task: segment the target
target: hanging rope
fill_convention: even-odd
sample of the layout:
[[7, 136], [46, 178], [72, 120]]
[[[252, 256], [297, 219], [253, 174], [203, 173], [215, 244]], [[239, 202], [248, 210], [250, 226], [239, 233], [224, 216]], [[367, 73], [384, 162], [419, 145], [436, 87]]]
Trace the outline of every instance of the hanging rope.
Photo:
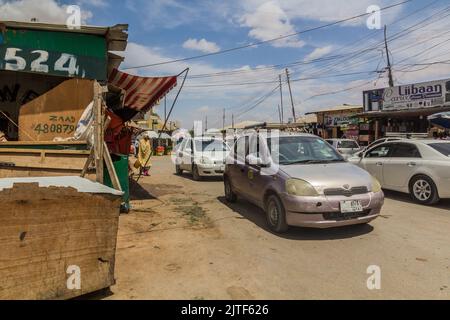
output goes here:
[[18, 124], [14, 122], [11, 118], [2, 111], [0, 109], [0, 113], [9, 121], [19, 129], [17, 130], [19, 130], [25, 133], [28, 137], [29, 138], [34, 141], [36, 141], [36, 139], [35, 139], [26, 131], [20, 128]]

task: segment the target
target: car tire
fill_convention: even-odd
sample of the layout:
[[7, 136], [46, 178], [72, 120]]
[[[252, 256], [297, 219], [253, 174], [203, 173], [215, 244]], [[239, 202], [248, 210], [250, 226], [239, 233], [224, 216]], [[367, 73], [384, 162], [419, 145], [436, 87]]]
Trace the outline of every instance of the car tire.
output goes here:
[[183, 174], [183, 170], [181, 169], [180, 165], [176, 165], [175, 170], [176, 170], [176, 174], [180, 176]]
[[288, 231], [289, 227], [286, 222], [286, 216], [285, 209], [279, 197], [273, 194], [268, 197], [266, 203], [266, 217], [267, 223], [269, 227], [273, 232], [278, 233], [284, 233]]
[[224, 179], [225, 197], [226, 201], [230, 203], [235, 203], [237, 200], [237, 196], [233, 191], [231, 183], [229, 180], [229, 178], [225, 177]]
[[438, 203], [440, 200], [437, 188], [435, 184], [431, 178], [425, 175], [418, 175], [413, 177], [411, 181], [409, 186], [410, 194], [413, 200], [419, 204], [428, 205], [432, 205]]
[[194, 164], [192, 168], [192, 172], [193, 180], [196, 181], [200, 181], [201, 179], [201, 177], [198, 171], [198, 167], [195, 165]]

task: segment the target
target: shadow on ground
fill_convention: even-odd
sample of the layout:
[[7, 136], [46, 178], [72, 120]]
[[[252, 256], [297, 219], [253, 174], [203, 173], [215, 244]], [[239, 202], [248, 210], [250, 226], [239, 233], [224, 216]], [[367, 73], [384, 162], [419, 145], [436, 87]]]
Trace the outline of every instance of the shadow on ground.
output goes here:
[[156, 199], [156, 196], [153, 196], [145, 187], [144, 189], [144, 184], [136, 182], [134, 179], [130, 179], [130, 200], [149, 200]]
[[[218, 182], [223, 181], [223, 176], [214, 176], [210, 177], [202, 177], [200, 181], [197, 181], [199, 182]], [[192, 174], [185, 172], [180, 176], [175, 173], [174, 174], [175, 176], [183, 178], [196, 182], [193, 178]]]
[[[392, 199], [390, 200], [400, 201], [406, 203], [420, 206], [420, 204], [418, 204], [412, 200], [410, 195], [409, 194], [393, 191], [388, 190], [384, 190], [385, 196], [387, 198]], [[450, 199], [442, 199], [438, 204], [431, 206], [439, 209], [450, 210]]]
[[293, 240], [333, 240], [353, 238], [365, 235], [370, 233], [375, 229], [370, 225], [358, 225], [335, 228], [327, 229], [319, 229], [309, 228], [291, 227], [286, 234], [275, 234], [269, 229], [267, 225], [264, 211], [258, 207], [244, 200], [239, 200], [235, 203], [228, 203], [224, 197], [219, 197], [218, 200], [235, 212], [239, 214], [244, 218], [250, 221], [262, 229], [275, 235], [281, 238]]

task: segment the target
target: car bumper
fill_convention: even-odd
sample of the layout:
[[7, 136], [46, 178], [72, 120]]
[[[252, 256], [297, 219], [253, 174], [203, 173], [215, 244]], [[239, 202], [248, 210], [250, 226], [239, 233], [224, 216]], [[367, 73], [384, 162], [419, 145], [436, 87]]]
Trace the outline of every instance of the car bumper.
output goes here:
[[206, 176], [204, 177], [211, 176], [223, 176], [225, 169], [225, 165], [198, 165], [198, 172], [200, 176]]
[[[369, 223], [378, 217], [384, 203], [384, 195], [382, 191], [377, 193], [370, 193], [362, 195], [356, 195], [351, 197], [339, 196], [301, 197], [292, 196], [286, 194], [282, 196], [283, 203], [286, 211], [286, 221], [288, 225], [293, 226], [319, 228], [328, 228]], [[363, 207], [363, 213], [347, 214], [342, 214], [340, 208], [341, 201], [348, 201], [351, 200], [360, 200]]]

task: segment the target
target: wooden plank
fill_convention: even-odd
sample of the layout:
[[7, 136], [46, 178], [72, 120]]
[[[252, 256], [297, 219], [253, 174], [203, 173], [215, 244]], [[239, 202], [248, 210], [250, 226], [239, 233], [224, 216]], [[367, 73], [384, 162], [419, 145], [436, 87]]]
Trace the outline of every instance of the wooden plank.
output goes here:
[[51, 169], [59, 169], [76, 170], [81, 171], [89, 155], [83, 154], [45, 154], [43, 159], [41, 153], [29, 153], [24, 153], [20, 154], [14, 153], [0, 153], [0, 167], [15, 167], [28, 168]]
[[95, 81], [94, 84], [94, 102], [93, 106], [94, 118], [94, 140], [95, 162], [97, 178], [97, 182], [104, 184], [104, 174], [103, 151], [103, 141], [104, 143], [103, 134], [103, 121], [104, 119], [102, 110], [103, 106], [102, 99], [102, 93], [103, 91], [99, 83]]
[[[115, 255], [121, 196], [79, 193], [74, 188], [41, 188], [36, 184], [17, 184], [11, 189], [6, 189], [0, 192], [0, 199], [2, 206], [0, 213], [0, 293], [0, 299], [69, 299], [109, 287], [115, 283], [114, 277]], [[67, 284], [70, 274], [67, 273], [69, 266], [77, 266], [81, 272], [81, 289], [69, 290]]]
[[122, 186], [121, 188], [120, 182], [115, 169], [113, 163], [110, 153], [109, 153], [107, 144], [104, 141], [104, 149], [103, 147], [104, 153], [104, 158], [113, 186], [116, 190], [122, 191]]
[[85, 177], [91, 163], [94, 162], [95, 158], [95, 151], [93, 147], [90, 152], [90, 154], [82, 170], [80, 177], [84, 178]]
[[[27, 146], [45, 145], [54, 146], [62, 146], [83, 145], [87, 145], [87, 141], [66, 141], [62, 142], [48, 141], [10, 141], [6, 142], [0, 142], [0, 147], [3, 146], [22, 146], [26, 145]], [[1, 147], [0, 150], [2, 150]]]
[[91, 151], [87, 150], [61, 150], [39, 149], [20, 149], [0, 148], [0, 154], [9, 153], [15, 153], [19, 154], [24, 153], [26, 154], [31, 153], [42, 154], [40, 153], [49, 154], [58, 154], [79, 155], [89, 155]]

